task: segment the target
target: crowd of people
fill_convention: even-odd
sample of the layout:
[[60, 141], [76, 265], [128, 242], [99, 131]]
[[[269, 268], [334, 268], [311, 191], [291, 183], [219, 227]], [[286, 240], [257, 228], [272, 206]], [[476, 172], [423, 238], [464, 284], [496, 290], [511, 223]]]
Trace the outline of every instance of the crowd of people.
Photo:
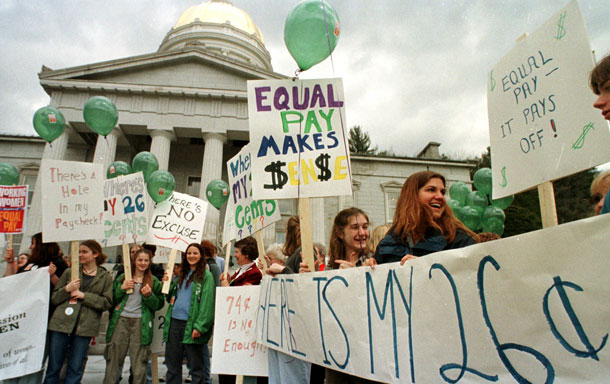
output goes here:
[[[107, 258], [96, 240], [83, 241], [79, 247], [78, 266], [67, 265], [58, 243], [43, 243], [41, 233], [32, 236], [29, 254], [22, 254], [15, 258], [14, 249], [7, 249], [4, 255], [7, 265], [5, 277], [48, 266], [51, 288], [45, 357], [48, 361], [46, 370], [9, 380], [4, 383], [42, 383], [59, 383], [61, 376], [66, 384], [79, 383], [82, 378], [91, 339], [99, 334], [102, 313], [110, 311], [104, 356], [106, 360], [104, 384], [114, 384], [120, 382], [125, 357], [129, 355], [133, 384], [146, 383], [150, 364], [150, 346], [153, 337], [152, 318], [167, 303], [163, 334], [166, 343], [165, 356], [168, 384], [181, 383], [184, 356], [193, 383], [211, 383], [209, 341], [213, 332], [215, 288], [260, 284], [263, 277], [262, 268], [268, 275], [310, 273], [310, 267], [303, 260], [299, 216], [293, 216], [287, 221], [285, 244], [272, 244], [260, 258], [256, 241], [250, 237], [236, 241], [234, 255], [238, 268], [232, 274], [225, 272], [225, 261], [217, 256], [214, 245], [206, 240], [188, 245], [172, 275], [169, 293], [162, 295], [162, 283], [170, 278], [163, 268], [152, 262], [156, 247], [134, 245], [130, 250], [131, 278], [127, 278], [122, 265], [117, 264], [114, 271], [108, 271], [102, 265]], [[353, 207], [338, 212], [332, 226], [327, 254], [324, 244], [314, 243], [315, 267], [317, 271], [350, 268], [373, 268], [379, 264], [397, 262], [404, 264], [416, 258], [449, 249], [454, 249], [497, 238], [488, 234], [475, 234], [460, 222], [446, 203], [446, 180], [443, 175], [432, 171], [422, 171], [409, 176], [404, 183], [398, 199], [392, 223], [378, 226], [371, 233], [369, 218], [363, 210]], [[269, 383], [373, 383], [373, 381], [318, 366], [275, 350], [268, 349]], [[610, 121], [610, 57], [605, 57], [592, 72], [590, 82], [593, 92], [599, 96], [594, 105]], [[597, 214], [610, 212], [610, 170], [595, 178], [591, 187], [591, 199]], [[220, 383], [235, 383], [235, 376], [219, 375]], [[78, 268], [78, 279], [71, 279], [71, 268]]]

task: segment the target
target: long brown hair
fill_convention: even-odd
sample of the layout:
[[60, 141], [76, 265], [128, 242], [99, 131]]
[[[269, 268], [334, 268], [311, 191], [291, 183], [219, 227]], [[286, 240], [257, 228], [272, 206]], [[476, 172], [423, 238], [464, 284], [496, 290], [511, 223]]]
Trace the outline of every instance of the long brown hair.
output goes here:
[[418, 195], [419, 190], [431, 179], [438, 178], [446, 185], [446, 181], [443, 175], [439, 173], [431, 171], [423, 171], [415, 173], [408, 177], [403, 185], [401, 192], [396, 204], [396, 208], [391, 229], [397, 235], [406, 243], [410, 235], [415, 243], [424, 238], [426, 230], [431, 227], [437, 229], [444, 235], [448, 242], [452, 242], [455, 238], [458, 227], [474, 237], [474, 233], [455, 218], [450, 207], [446, 204], [443, 213], [439, 219], [434, 219], [431, 212], [420, 203]]
[[186, 251], [182, 253], [182, 257], [181, 268], [178, 277], [178, 286], [180, 287], [187, 277], [190, 271], [190, 266], [187, 260], [187, 252], [190, 247], [194, 247], [198, 249], [200, 253], [201, 257], [194, 271], [186, 282], [185, 287], [188, 287], [191, 282], [195, 280], [199, 281], [203, 281], [205, 277], [206, 265], [205, 257], [205, 253], [202, 247], [199, 243], [192, 243], [187, 246]]
[[148, 268], [144, 271], [142, 283], [142, 287], [148, 285], [152, 290], [153, 286], [153, 276], [151, 270], [152, 260], [153, 256], [151, 252], [147, 249], [142, 248], [138, 248], [132, 257], [130, 257], [131, 265], [132, 275], [136, 275], [135, 274], [136, 267], [135, 262], [139, 254], [143, 254], [147, 255], [149, 259], [149, 264]]
[[88, 247], [92, 252], [93, 253], [98, 255], [95, 259], [97, 267], [98, 266], [102, 265], [106, 260], [107, 259], [107, 255], [106, 255], [102, 252], [102, 248], [100, 244], [96, 241], [94, 240], [86, 240], [79, 244]]
[[61, 249], [57, 242], [43, 243], [42, 240], [42, 233], [39, 232], [32, 236], [32, 241], [34, 242], [34, 246], [32, 250], [32, 253], [28, 260], [27, 264], [33, 264], [39, 266], [45, 266], [49, 265], [52, 260], [60, 257]]
[[294, 215], [287, 220], [286, 225], [286, 238], [284, 243], [283, 252], [285, 256], [291, 256], [301, 245], [300, 224], [300, 220], [298, 215]]
[[[344, 260], [345, 258], [346, 249], [344, 241], [338, 235], [343, 232], [344, 228], [348, 225], [349, 218], [353, 216], [364, 215], [368, 224], [369, 220], [368, 215], [360, 209], [355, 207], [351, 207], [340, 211], [335, 217], [331, 231], [329, 246], [329, 260], [328, 264], [331, 268], [335, 268], [335, 260]], [[369, 253], [368, 244], [364, 251], [365, 253]]]

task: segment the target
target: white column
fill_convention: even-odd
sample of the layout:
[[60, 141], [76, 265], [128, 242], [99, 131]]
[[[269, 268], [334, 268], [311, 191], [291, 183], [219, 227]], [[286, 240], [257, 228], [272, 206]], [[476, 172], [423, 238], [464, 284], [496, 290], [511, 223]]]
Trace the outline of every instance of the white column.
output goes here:
[[[20, 252], [26, 251], [30, 244], [28, 239], [33, 235], [42, 231], [42, 200], [41, 179], [39, 174], [35, 184], [34, 192], [28, 214], [26, 232], [24, 235], [25, 241], [22, 240]], [[50, 144], [46, 142], [42, 157], [42, 160], [48, 159], [53, 160], [62, 160], [65, 156], [68, 143], [68, 126], [64, 132], [64, 133]]]
[[[199, 196], [200, 199], [207, 201], [206, 190], [208, 184], [213, 180], [222, 178], [222, 168], [224, 164], [223, 159], [223, 147], [227, 140], [226, 135], [217, 133], [203, 133], [203, 137], [205, 144], [203, 158], [203, 163], [201, 177], [201, 182]], [[219, 211], [214, 207], [209, 205], [203, 233], [204, 238], [216, 243], [220, 246], [217, 242], [219, 238]]]
[[264, 228], [263, 233], [263, 237], [265, 249], [267, 249], [269, 245], [270, 245], [276, 242], [276, 224], [274, 223]]
[[159, 163], [159, 170], [168, 170], [169, 159], [170, 153], [171, 141], [175, 139], [174, 133], [170, 130], [154, 129], [150, 129], [149, 133], [152, 139], [150, 151], [157, 159]]
[[327, 230], [325, 226], [326, 222], [325, 212], [324, 207], [324, 198], [311, 198], [310, 203], [312, 219], [313, 233], [313, 241], [321, 243], [326, 245], [325, 238], [327, 234]]
[[97, 141], [93, 159], [93, 163], [100, 164], [103, 166], [104, 178], [108, 168], [110, 164], [114, 161], [116, 153], [117, 142], [120, 131], [118, 127], [116, 127], [105, 137], [99, 134]]

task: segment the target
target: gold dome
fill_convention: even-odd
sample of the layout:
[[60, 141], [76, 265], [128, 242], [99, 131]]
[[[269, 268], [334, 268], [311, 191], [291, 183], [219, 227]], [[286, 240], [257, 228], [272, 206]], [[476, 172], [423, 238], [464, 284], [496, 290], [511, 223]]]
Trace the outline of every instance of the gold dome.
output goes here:
[[182, 14], [174, 26], [173, 30], [194, 22], [198, 20], [204, 23], [213, 23], [222, 24], [227, 23], [249, 34], [253, 35], [260, 40], [261, 43], [264, 43], [262, 35], [259, 29], [254, 23], [250, 16], [244, 11], [232, 5], [229, 1], [224, 0], [212, 0], [189, 8]]

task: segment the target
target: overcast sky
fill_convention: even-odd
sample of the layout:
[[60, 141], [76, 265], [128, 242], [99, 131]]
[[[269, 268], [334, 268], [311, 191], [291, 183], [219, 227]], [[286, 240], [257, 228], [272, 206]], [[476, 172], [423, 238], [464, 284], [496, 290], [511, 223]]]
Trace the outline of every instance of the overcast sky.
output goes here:
[[[460, 158], [481, 154], [489, 144], [486, 96], [487, 73], [515, 44], [516, 39], [525, 32], [533, 32], [556, 12], [567, 4], [567, 0], [460, 1], [398, 0], [329, 0], [341, 20], [341, 36], [333, 56], [334, 70], [329, 59], [302, 74], [300, 78], [342, 77], [345, 89], [347, 126], [359, 125], [370, 134], [374, 144], [400, 155], [414, 156], [430, 141], [441, 142], [441, 153]], [[14, 134], [34, 134], [31, 121], [35, 110], [49, 103], [49, 97], [39, 85], [37, 74], [43, 65], [57, 69], [155, 52], [163, 39], [185, 9], [201, 2], [194, 0], [130, 0], [126, 1], [52, 0], [1, 0], [0, 5], [0, 66], [0, 132]], [[283, 21], [297, 1], [291, 0], [234, 0], [233, 4], [247, 12], [261, 29], [275, 72], [292, 75], [297, 67], [283, 43]], [[593, 49], [599, 59], [610, 52], [610, 8], [607, 0], [578, 0]]]

